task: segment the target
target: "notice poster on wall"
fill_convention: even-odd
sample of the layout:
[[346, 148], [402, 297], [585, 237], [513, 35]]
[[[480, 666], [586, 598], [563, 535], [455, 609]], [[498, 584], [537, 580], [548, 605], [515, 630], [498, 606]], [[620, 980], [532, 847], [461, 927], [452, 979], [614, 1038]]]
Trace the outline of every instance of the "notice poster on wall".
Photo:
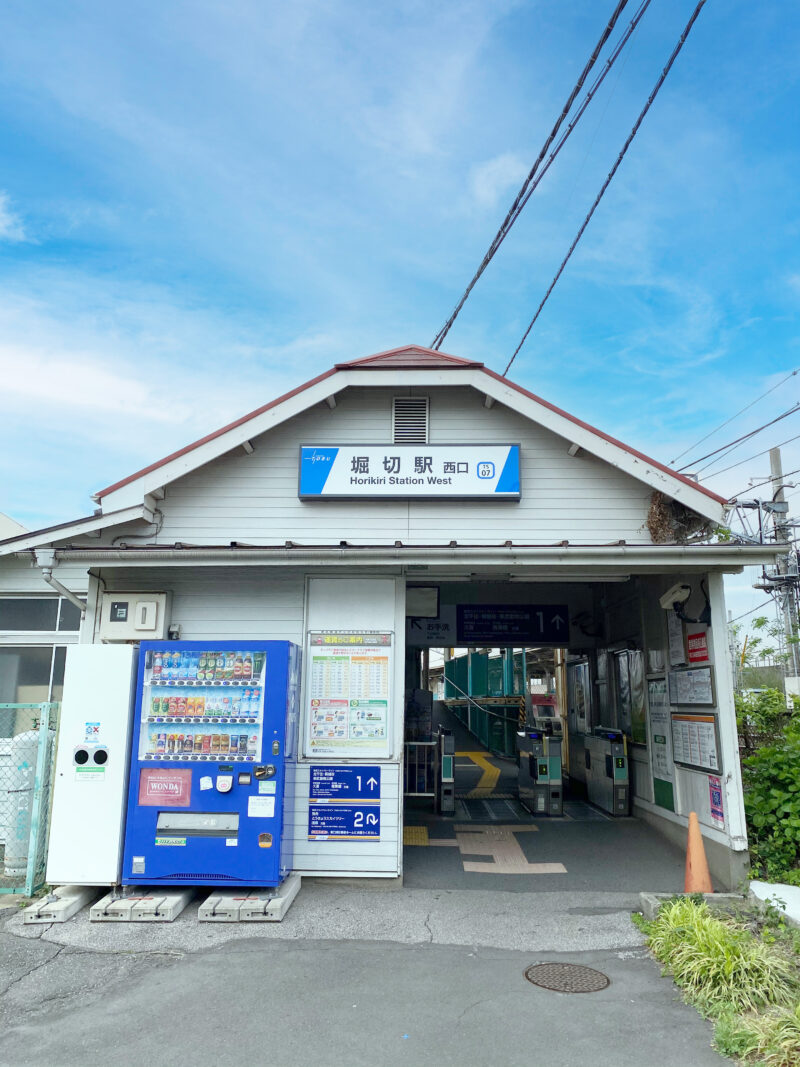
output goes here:
[[676, 666], [686, 663], [686, 658], [684, 644], [683, 622], [677, 614], [673, 611], [668, 611], [667, 616], [668, 642], [669, 648], [669, 658], [670, 666]]
[[720, 778], [716, 776], [708, 776], [710, 813], [712, 820], [722, 828], [724, 825], [724, 813], [722, 787]]
[[669, 672], [669, 694], [671, 703], [677, 705], [714, 705], [714, 699], [712, 673], [712, 667], [705, 667]]
[[654, 799], [656, 804], [669, 810], [674, 810], [674, 766], [672, 752], [669, 700], [666, 677], [648, 680], [648, 705], [650, 724], [651, 752], [651, 765], [654, 782]]
[[321, 632], [309, 632], [306, 660], [305, 733], [307, 755], [364, 756], [390, 756], [389, 710], [391, 693], [393, 638], [392, 633], [362, 632]]
[[719, 773], [722, 769], [720, 760], [716, 718], [715, 714], [672, 713], [671, 717], [673, 753], [675, 762], [695, 769]]

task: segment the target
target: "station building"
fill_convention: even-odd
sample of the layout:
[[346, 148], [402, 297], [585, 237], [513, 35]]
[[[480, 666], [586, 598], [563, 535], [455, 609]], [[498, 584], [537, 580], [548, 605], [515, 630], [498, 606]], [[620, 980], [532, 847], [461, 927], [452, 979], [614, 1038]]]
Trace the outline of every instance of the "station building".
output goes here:
[[[724, 499], [474, 361], [412, 345], [343, 363], [201, 439], [98, 492], [93, 515], [0, 541], [0, 703], [61, 698], [66, 647], [115, 640], [114, 604], [157, 605], [156, 637], [187, 641], [292, 640], [305, 652], [298, 761], [287, 817], [296, 870], [304, 875], [396, 879], [403, 876], [404, 793], [414, 792], [405, 773], [410, 695], [430, 681], [430, 648], [458, 658], [458, 650], [516, 650], [517, 658], [551, 655], [558, 713], [563, 723], [566, 776], [573, 796], [586, 791], [588, 768], [586, 739], [600, 726], [623, 732], [630, 771], [630, 813], [658, 843], [684, 844], [689, 812], [697, 811], [715, 884], [733, 888], [747, 871], [747, 847], [722, 576], [771, 557], [769, 548], [722, 541], [714, 533], [726, 521]], [[309, 767], [327, 762], [381, 765], [380, 835], [370, 840], [319, 840], [309, 834]], [[360, 721], [320, 714], [323, 635], [380, 635], [383, 649]], [[455, 690], [481, 705], [471, 680]], [[524, 670], [522, 686], [529, 694], [531, 670]]]

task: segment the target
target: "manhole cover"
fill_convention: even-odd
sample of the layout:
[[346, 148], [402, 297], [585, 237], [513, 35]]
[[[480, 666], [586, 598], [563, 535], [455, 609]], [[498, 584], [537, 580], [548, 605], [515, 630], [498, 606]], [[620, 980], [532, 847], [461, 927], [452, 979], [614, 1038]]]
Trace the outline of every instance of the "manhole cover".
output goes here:
[[530, 966], [524, 972], [525, 978], [533, 984], [550, 990], [568, 993], [586, 993], [599, 991], [610, 985], [610, 979], [603, 973], [583, 965], [558, 963], [544, 963]]

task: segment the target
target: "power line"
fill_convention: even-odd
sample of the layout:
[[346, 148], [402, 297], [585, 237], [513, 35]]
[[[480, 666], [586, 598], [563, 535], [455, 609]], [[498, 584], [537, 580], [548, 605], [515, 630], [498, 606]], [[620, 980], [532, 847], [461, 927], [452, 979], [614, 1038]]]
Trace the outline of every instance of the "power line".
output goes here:
[[626, 4], [628, 0], [619, 0], [613, 13], [566, 102], [560, 115], [541, 149], [537, 158], [476, 272], [448, 320], [437, 334], [431, 345], [432, 349], [438, 350], [477, 282], [500, 246], [530, 197], [577, 123], [625, 44], [649, 5], [650, 0], [644, 0], [625, 34], [606, 63], [591, 89], [533, 185], [531, 185], [541, 162], [563, 123]]
[[[760, 396], [733, 415], [670, 461], [669, 465], [672, 466], [681, 458], [708, 439], [761, 400], [773, 392], [792, 377], [798, 374], [800, 368], [794, 370], [783, 379]], [[680, 469], [686, 469], [685, 466]]]
[[[729, 497], [729, 501], [736, 501], [742, 493], [746, 493], [767, 484], [771, 483], [773, 479], [771, 477], [751, 485]], [[800, 468], [799, 468], [789, 472], [783, 473], [781, 479], [782, 483], [787, 478], [795, 474], [800, 473]]]
[[525, 342], [589, 223], [597, 207], [621, 163], [641, 124], [650, 107], [655, 99], [697, 18], [706, 0], [699, 1], [680, 38], [625, 143], [576, 236], [547, 291], [504, 371], [503, 376], [507, 375], [509, 369]]
[[[769, 453], [772, 448], [779, 448], [800, 439], [800, 434], [768, 448], [746, 459], [738, 461], [727, 467], [707, 475], [705, 480], [709, 479], [736, 468], [737, 467]], [[787, 477], [786, 474], [781, 477]], [[765, 482], [760, 484], [767, 484]]]
[[735, 618], [728, 621], [733, 623], [745, 617], [750, 615], [764, 607], [770, 604], [775, 605], [774, 598], [767, 599], [768, 600]]
[[[792, 414], [800, 410], [800, 402], [790, 409], [758, 428], [743, 435], [731, 442], [705, 455], [678, 469], [679, 472], [684, 471], [698, 463], [722, 453], [731, 451], [740, 444], [751, 438], [764, 430]], [[699, 474], [704, 468], [700, 468], [693, 473]], [[710, 466], [714, 464], [708, 464], [705, 466]]]

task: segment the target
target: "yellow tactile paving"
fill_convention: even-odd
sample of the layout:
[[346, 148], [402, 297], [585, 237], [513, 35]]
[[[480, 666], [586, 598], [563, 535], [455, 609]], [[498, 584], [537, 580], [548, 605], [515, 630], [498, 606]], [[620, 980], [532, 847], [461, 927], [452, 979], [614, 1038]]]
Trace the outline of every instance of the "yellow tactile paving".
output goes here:
[[429, 837], [427, 827], [421, 826], [404, 826], [403, 831], [403, 842], [404, 846], [425, 846], [429, 845]]
[[505, 826], [477, 827], [472, 828], [456, 826], [456, 837], [462, 857], [466, 855], [484, 855], [492, 857], [487, 861], [471, 861], [461, 859], [465, 872], [494, 874], [551, 874], [566, 873], [566, 869], [562, 863], [530, 863], [527, 859], [515, 837], [516, 832], [535, 831], [536, 827]]
[[500, 769], [492, 765], [483, 752], [465, 751], [456, 752], [456, 757], [466, 757], [481, 769], [482, 775], [477, 785], [467, 796], [474, 799], [480, 799], [490, 797], [500, 778]]

